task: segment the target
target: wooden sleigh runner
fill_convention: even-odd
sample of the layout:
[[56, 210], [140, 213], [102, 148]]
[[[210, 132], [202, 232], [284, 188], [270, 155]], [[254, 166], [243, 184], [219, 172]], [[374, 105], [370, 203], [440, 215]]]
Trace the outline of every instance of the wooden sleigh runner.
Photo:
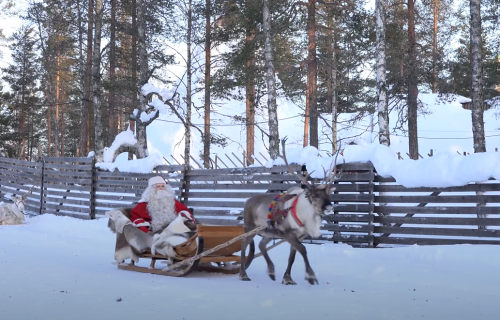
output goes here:
[[[241, 252], [241, 239], [224, 246], [198, 259], [192, 258], [212, 250], [244, 234], [244, 226], [218, 226], [198, 225], [197, 230], [189, 239], [174, 248], [177, 255], [174, 260], [174, 264], [187, 260], [187, 262], [179, 268], [164, 270], [165, 266], [161, 267], [156, 267], [156, 261], [161, 260], [169, 261], [168, 257], [159, 254], [154, 255], [148, 251], [140, 255], [139, 258], [144, 259], [150, 259], [150, 266], [146, 267], [135, 265], [133, 259], [131, 264], [119, 264], [118, 269], [154, 274], [180, 277], [189, 275], [192, 271], [200, 271], [221, 273], [228, 274], [235, 274], [239, 272], [240, 266], [240, 255], [235, 253]], [[255, 247], [253, 239], [249, 246], [249, 252], [245, 254], [245, 266], [248, 268], [254, 258], [255, 252]]]

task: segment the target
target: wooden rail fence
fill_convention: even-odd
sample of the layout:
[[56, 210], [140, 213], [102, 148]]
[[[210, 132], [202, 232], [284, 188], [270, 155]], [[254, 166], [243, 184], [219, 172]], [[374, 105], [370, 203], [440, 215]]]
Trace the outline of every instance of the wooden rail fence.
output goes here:
[[[296, 176], [289, 173], [285, 167], [255, 167], [212, 169], [191, 169], [186, 171], [183, 165], [168, 165], [156, 167], [152, 173], [144, 174], [102, 171], [96, 167], [94, 158], [64, 158], [44, 157], [38, 163], [5, 158], [0, 158], [0, 201], [12, 195], [23, 195], [31, 191], [26, 204], [26, 211], [33, 214], [53, 214], [88, 219], [101, 218], [109, 209], [133, 206], [139, 200], [149, 178], [155, 175], [162, 175], [174, 189], [179, 200], [195, 210], [195, 215], [201, 222], [223, 225], [233, 225], [241, 223], [241, 213], [246, 199], [253, 195], [265, 192], [281, 192], [299, 183]], [[379, 177], [371, 163], [343, 164], [343, 172], [335, 184], [336, 188], [331, 197], [333, 212], [325, 217], [322, 239], [359, 246], [458, 244], [500, 244], [500, 181], [492, 180], [459, 187], [441, 188], [406, 188], [396, 183], [394, 179]], [[293, 170], [299, 174], [303, 168], [294, 164]]]

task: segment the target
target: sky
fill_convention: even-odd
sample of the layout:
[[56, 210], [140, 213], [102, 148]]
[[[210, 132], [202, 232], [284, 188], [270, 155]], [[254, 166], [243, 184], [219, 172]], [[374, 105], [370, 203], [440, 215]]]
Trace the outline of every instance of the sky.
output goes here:
[[[280, 320], [373, 319], [488, 320], [498, 320], [498, 289], [500, 285], [500, 246], [489, 245], [410, 246], [380, 249], [356, 248], [343, 244], [306, 245], [311, 265], [318, 278], [319, 285], [311, 286], [304, 279], [305, 271], [302, 259], [299, 254], [291, 271], [297, 286], [282, 286], [281, 279], [286, 267], [289, 250], [288, 244], [282, 244], [268, 253], [276, 266], [277, 278], [275, 282], [268, 278], [264, 258], [256, 258], [247, 271], [252, 281], [243, 283], [236, 275], [195, 272], [186, 277], [178, 278], [119, 270], [113, 257], [115, 236], [107, 227], [107, 219], [84, 220], [47, 214], [27, 219], [24, 225], [0, 226], [0, 320], [67, 320], [108, 319], [228, 320], [267, 319]], [[148, 260], [140, 259], [139, 265], [149, 266]]]

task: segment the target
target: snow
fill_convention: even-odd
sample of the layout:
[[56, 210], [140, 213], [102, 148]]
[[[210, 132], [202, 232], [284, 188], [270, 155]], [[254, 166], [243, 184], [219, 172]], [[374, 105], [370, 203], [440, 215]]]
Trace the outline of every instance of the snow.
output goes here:
[[[398, 183], [406, 187], [441, 187], [462, 186], [474, 182], [479, 182], [494, 178], [500, 181], [500, 152], [493, 152], [477, 153], [466, 156], [447, 154], [440, 154], [424, 159], [399, 161], [394, 151], [389, 147], [375, 143], [367, 145], [347, 145], [343, 155], [337, 156], [337, 164], [346, 163], [371, 161], [374, 165], [378, 174], [384, 177], [394, 177]], [[324, 178], [325, 170], [332, 168], [335, 162], [335, 157], [318, 157], [318, 150], [314, 147], [310, 146], [298, 149], [291, 149], [286, 151], [287, 160], [289, 164], [295, 163], [305, 165], [313, 178]], [[114, 163], [97, 163], [98, 167], [112, 171], [116, 169], [123, 172], [149, 173], [158, 165], [167, 164], [158, 152], [153, 152], [147, 158], [129, 161], [118, 161]], [[266, 161], [266, 167], [286, 164], [282, 158]], [[105, 151], [105, 160], [107, 152], [111, 152], [113, 146]]]
[[130, 161], [123, 161], [111, 163], [105, 163], [107, 162], [100, 163], [96, 163], [96, 167], [107, 170], [112, 171], [117, 170], [124, 172], [141, 173], [146, 174], [151, 173], [152, 169], [160, 165], [166, 165], [166, 162], [158, 152], [151, 152], [148, 157], [141, 159], [137, 159]]
[[[437, 320], [450, 319], [498, 319], [497, 299], [500, 279], [497, 275], [500, 267], [500, 247], [491, 245], [415, 246], [380, 249], [363, 249], [341, 244], [306, 245], [310, 262], [318, 277], [319, 286], [311, 286], [304, 279], [304, 264], [299, 254], [291, 273], [298, 286], [284, 286], [280, 282], [286, 266], [289, 249], [288, 244], [283, 244], [269, 252], [276, 266], [277, 282], [268, 279], [264, 258], [256, 258], [248, 270], [251, 282], [239, 281], [238, 276], [199, 272], [181, 278], [169, 277], [119, 270], [113, 258], [115, 236], [106, 227], [107, 219], [89, 221], [50, 215], [27, 218], [26, 224], [15, 226], [0, 226], [0, 319], [5, 320], [34, 319], [50, 320], [125, 319], [216, 319], [220, 320], [249, 319], [433, 319]], [[140, 260], [140, 265], [148, 265], [147, 260]]]
[[172, 98], [175, 91], [172, 87], [162, 88], [158, 87], [151, 83], [146, 83], [141, 89], [142, 95], [146, 96], [149, 94], [156, 94], [160, 95], [163, 99], [164, 101], [172, 99]]
[[115, 138], [111, 146], [109, 147], [105, 147], [103, 151], [103, 162], [107, 163], [112, 162], [113, 162], [113, 157], [116, 151], [120, 146], [125, 145], [132, 146], [137, 143], [137, 141], [135, 137], [133, 132], [128, 128], [124, 131], [119, 133]]

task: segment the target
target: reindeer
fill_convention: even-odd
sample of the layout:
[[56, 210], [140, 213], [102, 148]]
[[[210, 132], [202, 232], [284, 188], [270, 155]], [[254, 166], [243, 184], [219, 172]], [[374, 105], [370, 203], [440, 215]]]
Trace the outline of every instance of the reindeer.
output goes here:
[[25, 219], [23, 212], [25, 208], [24, 203], [26, 199], [20, 196], [12, 196], [11, 199], [14, 202], [10, 203], [0, 203], [0, 225], [11, 225], [22, 224]]
[[[325, 210], [330, 210], [332, 206], [329, 199], [331, 192], [335, 190], [333, 183], [341, 174], [335, 170], [333, 175], [330, 167], [329, 175], [325, 170], [326, 184], [314, 185], [309, 183], [308, 178], [310, 174], [305, 176], [297, 175], [306, 188], [292, 187], [285, 193], [289, 196], [282, 202], [276, 202], [278, 194], [262, 194], [251, 197], [245, 202], [244, 211], [244, 231], [248, 232], [258, 227], [269, 226], [259, 233], [263, 237], [258, 246], [268, 265], [268, 275], [274, 282], [275, 278], [275, 267], [268, 254], [266, 246], [273, 238], [283, 238], [291, 245], [287, 268], [284, 274], [282, 283], [288, 285], [297, 285], [291, 277], [291, 271], [297, 251], [303, 256], [306, 269], [306, 280], [311, 284], [319, 284], [316, 276], [310, 265], [305, 247], [301, 242], [307, 235], [315, 238], [319, 237], [322, 217]], [[245, 259], [245, 251], [255, 234], [242, 240], [241, 253], [241, 262], [239, 278], [244, 281], [251, 281], [246, 272]], [[269, 208], [271, 204], [278, 205], [283, 213], [281, 223], [269, 220]], [[291, 169], [286, 159], [285, 148], [286, 137], [282, 141], [283, 153], [282, 157], [290, 173], [295, 174]], [[333, 168], [336, 168], [337, 154]]]
[[23, 195], [11, 196], [12, 203], [0, 203], [0, 225], [11, 225], [22, 224], [25, 220], [24, 212], [25, 208], [25, 204], [35, 185], [34, 183], [31, 188]]

